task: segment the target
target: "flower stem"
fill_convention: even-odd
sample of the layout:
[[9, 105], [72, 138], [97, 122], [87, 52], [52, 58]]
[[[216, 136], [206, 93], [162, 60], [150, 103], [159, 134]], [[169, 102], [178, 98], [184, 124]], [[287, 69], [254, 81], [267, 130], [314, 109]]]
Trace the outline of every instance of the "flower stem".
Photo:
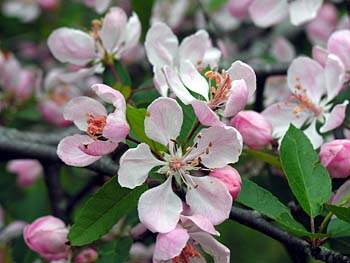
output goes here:
[[115, 69], [113, 64], [111, 63], [109, 63], [108, 66], [114, 78], [117, 83], [121, 83], [120, 77], [119, 76], [116, 70]]
[[322, 233], [324, 229], [328, 223], [331, 218], [333, 214], [332, 212], [329, 212], [324, 219], [321, 224], [319, 228], [319, 231], [317, 232]]
[[154, 87], [154, 85], [150, 85], [140, 88], [134, 89], [132, 90], [132, 94], [133, 94], [144, 91], [153, 89]]
[[256, 158], [274, 166], [278, 168], [282, 168], [280, 160], [278, 157], [264, 152], [261, 152], [254, 150], [246, 148], [243, 151], [248, 154], [255, 157]]
[[141, 142], [137, 140], [136, 139], [131, 137], [132, 136], [127, 135], [126, 139], [137, 144], [140, 144]]

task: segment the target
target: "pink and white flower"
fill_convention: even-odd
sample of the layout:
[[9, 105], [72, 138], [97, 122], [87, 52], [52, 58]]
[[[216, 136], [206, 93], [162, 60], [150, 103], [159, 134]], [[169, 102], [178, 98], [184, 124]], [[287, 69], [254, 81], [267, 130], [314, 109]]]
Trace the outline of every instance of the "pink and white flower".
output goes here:
[[198, 260], [194, 262], [206, 262], [204, 258], [197, 250], [199, 246], [207, 253], [213, 257], [215, 263], [230, 263], [230, 250], [215, 239], [212, 235], [220, 235], [218, 233], [209, 219], [199, 214], [187, 215], [182, 214], [178, 223], [172, 231], [165, 233], [159, 233], [157, 238], [153, 256], [153, 262], [157, 263], [174, 262], [192, 262], [192, 260]]
[[268, 27], [277, 24], [289, 15], [292, 25], [299, 25], [312, 19], [316, 17], [317, 13], [323, 2], [323, 0], [295, 0], [291, 1], [285, 0], [254, 0], [249, 7], [249, 12], [251, 17], [253, 21], [257, 26], [264, 27]]
[[[145, 47], [148, 59], [153, 66], [154, 78], [154, 84], [158, 91], [162, 96], [167, 97], [169, 93], [169, 86], [163, 72], [171, 71], [174, 74], [179, 75], [179, 79], [191, 90], [205, 97], [209, 96], [207, 91], [202, 90], [203, 80], [205, 85], [206, 83], [205, 79], [198, 73], [198, 69], [202, 69], [208, 65], [216, 66], [221, 55], [221, 52], [217, 49], [212, 47], [208, 33], [206, 31], [202, 30], [197, 31], [196, 33], [185, 38], [180, 45], [177, 38], [168, 26], [163, 23], [158, 22], [153, 24], [147, 33], [145, 43]], [[170, 90], [175, 93], [173, 89]], [[197, 88], [198, 83], [200, 86]]]
[[104, 13], [107, 10], [111, 3], [111, 0], [83, 0], [85, 5], [90, 7], [94, 8], [97, 13], [100, 14]]
[[335, 105], [332, 109], [331, 101], [338, 95], [344, 85], [345, 70], [342, 62], [335, 55], [329, 55], [324, 69], [318, 62], [306, 57], [299, 57], [294, 60], [288, 70], [287, 83], [292, 95], [289, 100], [271, 105], [262, 113], [271, 123], [273, 127], [273, 137], [282, 139], [291, 122], [300, 129], [303, 125], [308, 125], [305, 132], [313, 144], [314, 148], [320, 147], [323, 142], [323, 138], [318, 133], [316, 129], [316, 122], [319, 121], [324, 125], [320, 128], [320, 132], [324, 133], [332, 130], [341, 125], [344, 119], [347, 101], [342, 104]]
[[122, 94], [108, 86], [103, 84], [96, 84], [91, 87], [99, 97], [104, 101], [114, 106], [115, 110], [108, 114], [104, 106], [96, 100], [89, 97], [82, 96], [73, 98], [65, 107], [64, 112], [64, 117], [66, 120], [73, 121], [76, 126], [81, 130], [87, 133], [87, 135], [82, 135], [78, 134], [66, 137], [58, 143], [57, 153], [61, 160], [65, 163], [69, 165], [81, 167], [89, 165], [99, 159], [104, 155], [108, 154], [114, 151], [118, 145], [118, 142], [123, 141], [129, 133], [130, 129], [125, 117], [126, 107], [126, 103]]
[[92, 32], [88, 33], [75, 29], [63, 27], [52, 32], [48, 39], [48, 46], [55, 58], [64, 63], [70, 63], [76, 65], [88, 67], [83, 69], [87, 75], [103, 71], [103, 64], [107, 64], [116, 59], [120, 59], [130, 50], [137, 46], [141, 32], [141, 25], [136, 12], [128, 19], [124, 10], [118, 7], [111, 8], [103, 19], [102, 26], [100, 21], [94, 21], [93, 24]]
[[167, 147], [168, 152], [162, 152], [157, 158], [146, 143], [141, 143], [135, 148], [127, 151], [120, 160], [120, 168], [118, 174], [118, 181], [122, 187], [134, 188], [144, 183], [153, 167], [161, 166], [157, 173], [164, 175], [166, 179], [164, 183], [143, 193], [139, 199], [138, 210], [140, 221], [149, 229], [154, 232], [166, 233], [174, 229], [179, 220], [182, 209], [182, 201], [172, 190], [173, 178], [180, 188], [187, 187], [186, 202], [194, 213], [198, 213], [209, 218], [214, 225], [220, 223], [228, 217], [232, 203], [232, 198], [224, 184], [218, 179], [211, 177], [201, 177], [189, 175], [193, 171], [199, 171], [204, 168], [197, 165], [201, 164], [210, 169], [223, 167], [227, 164], [237, 162], [242, 149], [242, 140], [240, 135], [233, 127], [212, 127], [201, 130], [194, 140], [193, 146], [183, 150], [176, 140], [180, 133], [183, 120], [183, 113], [181, 108], [174, 99], [167, 98], [158, 98], [149, 105], [144, 123], [146, 135], [151, 139]]
[[284, 63], [288, 63], [292, 61], [295, 57], [296, 56], [296, 52], [294, 46], [289, 41], [289, 40], [283, 37], [278, 37], [273, 41], [270, 52], [273, 57], [279, 62]]
[[41, 175], [43, 169], [39, 161], [31, 159], [17, 159], [19, 160], [14, 160], [10, 161], [7, 165], [7, 171], [17, 174], [17, 185], [24, 188], [29, 187], [34, 184]]

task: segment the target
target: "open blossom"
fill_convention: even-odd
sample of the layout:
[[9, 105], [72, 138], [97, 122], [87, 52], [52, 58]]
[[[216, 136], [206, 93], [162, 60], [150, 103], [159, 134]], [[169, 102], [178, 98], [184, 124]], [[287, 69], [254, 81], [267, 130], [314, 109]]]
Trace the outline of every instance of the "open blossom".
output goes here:
[[[164, 76], [164, 71], [176, 72], [183, 83], [191, 90], [204, 96], [208, 96], [208, 94], [205, 95], [205, 91], [201, 92], [200, 90], [201, 86], [197, 87], [198, 81], [205, 81], [200, 74], [197, 69], [202, 69], [208, 65], [216, 66], [221, 54], [219, 50], [212, 47], [208, 33], [203, 30], [199, 30], [194, 34], [187, 37], [179, 44], [177, 38], [168, 26], [163, 23], [158, 22], [153, 24], [146, 34], [145, 47], [148, 59], [153, 66], [154, 78], [154, 83], [159, 93], [163, 96], [168, 96], [169, 90], [169, 86], [165, 77]], [[172, 89], [171, 91], [175, 93]]]
[[66, 120], [73, 121], [76, 126], [81, 130], [87, 133], [87, 135], [82, 135], [78, 134], [66, 137], [59, 142], [57, 152], [62, 161], [69, 165], [81, 167], [89, 165], [99, 159], [104, 155], [111, 153], [115, 150], [119, 142], [124, 140], [129, 133], [130, 129], [125, 117], [126, 106], [125, 99], [121, 93], [104, 84], [96, 84], [91, 87], [99, 97], [106, 102], [113, 105], [115, 108], [114, 112], [108, 114], [106, 108], [98, 101], [89, 97], [82, 96], [73, 98], [65, 107], [64, 112], [64, 116]]
[[318, 62], [306, 57], [299, 57], [294, 60], [288, 70], [287, 83], [292, 94], [289, 100], [271, 105], [262, 113], [271, 123], [273, 127], [273, 136], [276, 138], [282, 138], [292, 122], [298, 129], [307, 124], [309, 126], [303, 131], [307, 134], [315, 149], [322, 145], [323, 139], [318, 133], [316, 129], [316, 124], [318, 120], [324, 125], [320, 128], [320, 132], [324, 133], [332, 130], [341, 125], [344, 119], [347, 101], [342, 104], [337, 104], [332, 108], [331, 101], [336, 97], [343, 87], [345, 73], [343, 64], [335, 55], [329, 55], [324, 69]]
[[181, 108], [174, 99], [167, 98], [158, 98], [148, 107], [144, 123], [146, 135], [151, 139], [167, 147], [167, 152], [162, 152], [160, 156], [155, 157], [147, 144], [141, 143], [135, 148], [127, 151], [120, 160], [120, 168], [118, 174], [118, 181], [122, 187], [133, 188], [144, 183], [153, 167], [161, 166], [156, 172], [167, 177], [164, 183], [147, 191], [141, 195], [138, 206], [139, 220], [149, 229], [154, 232], [166, 233], [174, 229], [179, 219], [182, 208], [182, 201], [172, 190], [173, 178], [179, 187], [186, 186], [186, 202], [194, 213], [198, 213], [209, 218], [214, 225], [220, 223], [228, 217], [232, 203], [232, 198], [224, 184], [216, 178], [205, 176], [201, 177], [190, 175], [194, 171], [201, 171], [205, 167], [210, 169], [223, 167], [227, 164], [237, 162], [242, 148], [242, 142], [240, 134], [233, 127], [212, 127], [201, 130], [194, 140], [193, 146], [183, 150], [176, 140], [180, 133], [183, 120], [183, 113]]
[[153, 257], [153, 262], [157, 263], [174, 262], [174, 263], [187, 262], [206, 262], [203, 256], [198, 251], [199, 246], [207, 253], [213, 257], [215, 263], [230, 263], [230, 250], [215, 239], [212, 235], [219, 235], [210, 220], [206, 217], [199, 214], [187, 215], [181, 214], [180, 219], [176, 227], [172, 231], [165, 233], [159, 233], [157, 236]]
[[57, 260], [64, 259], [68, 258], [69, 250], [65, 243], [67, 242], [67, 238], [68, 230], [63, 221], [55, 217], [51, 216], [45, 216], [37, 219], [31, 224], [25, 227], [23, 233], [24, 239], [29, 248], [38, 253], [44, 258], [49, 261], [53, 260]]
[[128, 19], [125, 11], [118, 7], [111, 8], [103, 19], [102, 26], [100, 21], [94, 19], [92, 31], [89, 33], [75, 29], [64, 27], [57, 29], [51, 33], [48, 39], [48, 45], [50, 50], [56, 59], [63, 63], [67, 62], [76, 65], [88, 67], [83, 69], [87, 75], [103, 71], [103, 63], [110, 63], [114, 59], [121, 59], [127, 51], [137, 46], [141, 32], [141, 26], [136, 12]]
[[10, 161], [7, 165], [7, 171], [17, 174], [17, 182], [18, 186], [23, 187], [28, 187], [34, 184], [39, 177], [41, 176], [43, 168], [42, 167], [39, 161], [30, 159], [17, 159], [19, 160], [14, 160]]
[[312, 19], [316, 16], [318, 11], [322, 4], [323, 0], [295, 0], [291, 1], [285, 0], [254, 0], [249, 7], [249, 12], [251, 17], [253, 21], [257, 26], [264, 27], [268, 27], [278, 23], [289, 15], [292, 25], [299, 25]]

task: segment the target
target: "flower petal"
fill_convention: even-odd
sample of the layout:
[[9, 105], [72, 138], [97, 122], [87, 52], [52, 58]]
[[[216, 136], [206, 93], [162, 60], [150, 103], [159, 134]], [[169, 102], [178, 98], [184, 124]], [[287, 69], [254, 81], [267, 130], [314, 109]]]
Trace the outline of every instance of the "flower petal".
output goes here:
[[194, 34], [184, 38], [179, 47], [179, 60], [181, 64], [184, 61], [189, 60], [192, 65], [196, 65], [201, 64], [207, 49], [210, 45], [210, 41], [208, 33], [204, 30], [199, 30]]
[[317, 61], [317, 62], [323, 66], [325, 66], [329, 52], [325, 49], [319, 46], [314, 46], [312, 49], [312, 58]]
[[248, 89], [246, 83], [243, 79], [239, 80], [234, 80], [231, 85], [231, 91], [225, 106], [223, 114], [223, 117], [229, 118], [236, 115], [239, 111], [243, 110], [246, 105], [248, 102], [248, 98], [249, 94]]
[[64, 118], [67, 120], [73, 121], [74, 123], [80, 130], [85, 131], [87, 130], [88, 126], [87, 120], [89, 119], [89, 115], [98, 116], [107, 116], [107, 112], [105, 108], [101, 103], [96, 100], [89, 97], [83, 96], [79, 96], [81, 97], [76, 97], [69, 101], [64, 108], [63, 113]]
[[216, 178], [207, 176], [201, 177], [189, 176], [196, 186], [191, 188], [188, 188], [186, 196], [186, 202], [190, 207], [194, 214], [198, 214], [202, 215], [206, 217], [211, 221], [214, 226], [221, 223], [228, 218], [231, 210], [232, 204], [232, 198], [228, 190], [223, 182]]
[[175, 229], [167, 233], [161, 233], [157, 235], [157, 237], [153, 256], [158, 260], [168, 260], [178, 256], [186, 245], [190, 237], [186, 229], [184, 229], [181, 225], [177, 225]]
[[126, 108], [126, 104], [124, 96], [118, 91], [105, 84], [94, 84], [91, 88], [93, 89], [96, 94], [106, 102], [112, 104], [116, 109], [121, 110], [125, 112]]
[[169, 87], [165, 76], [162, 70], [159, 68], [155, 66], [153, 68], [153, 72], [154, 76], [153, 80], [155, 87], [161, 96], [166, 97], [168, 96]]
[[187, 105], [191, 103], [195, 99], [185, 87], [180, 79], [178, 75], [174, 70], [167, 66], [164, 66], [162, 70], [168, 85], [173, 92], [183, 103]]
[[179, 135], [181, 130], [183, 119], [183, 113], [181, 108], [175, 100], [170, 98], [158, 98], [151, 103], [148, 107], [146, 117], [144, 122], [145, 130], [146, 135], [151, 139], [160, 143], [166, 146], [170, 141], [172, 139], [176, 139]]
[[118, 144], [110, 141], [95, 141], [89, 144], [81, 144], [78, 146], [80, 150], [89, 155], [96, 156], [100, 157], [101, 156], [108, 154], [112, 152], [117, 148]]
[[57, 147], [57, 154], [59, 157], [65, 164], [78, 167], [83, 167], [91, 164], [101, 158], [103, 156], [95, 156], [89, 155], [83, 152], [79, 147], [80, 145], [89, 144], [94, 141], [86, 135], [80, 135], [76, 134], [76, 135], [66, 137], [61, 140]]
[[198, 100], [194, 100], [191, 104], [198, 119], [202, 125], [209, 126], [222, 126], [224, 125], [219, 119], [216, 113], [203, 101]]
[[148, 59], [152, 65], [160, 68], [166, 65], [172, 65], [176, 62], [174, 60], [177, 54], [178, 48], [178, 39], [167, 25], [161, 22], [157, 22], [151, 26], [146, 35], [145, 43], [145, 47]]
[[180, 77], [184, 85], [190, 90], [194, 92], [203, 96], [206, 101], [209, 101], [209, 87], [208, 83], [204, 77], [200, 74], [192, 63], [188, 60], [185, 60], [181, 62], [180, 69]]
[[204, 232], [195, 232], [197, 233], [192, 233], [190, 234], [191, 238], [192, 238], [199, 243], [204, 251], [212, 256], [214, 260], [214, 263], [229, 263], [230, 261], [230, 250], [222, 244], [220, 243], [213, 237], [211, 235]]
[[84, 65], [93, 60], [97, 57], [95, 49], [95, 43], [93, 38], [88, 34], [82, 31], [74, 29], [68, 28], [63, 27], [55, 30], [51, 33], [48, 39], [48, 46], [53, 55], [57, 59], [61, 62], [66, 62], [71, 63], [77, 65]]
[[307, 57], [299, 57], [294, 59], [289, 68], [287, 74], [287, 81], [289, 89], [294, 93], [302, 95], [306, 95], [315, 105], [315, 106], [319, 105], [320, 100], [322, 96], [325, 92], [325, 88], [324, 71], [321, 65], [315, 61]]
[[154, 157], [148, 145], [144, 143], [140, 143], [135, 149], [130, 149], [121, 157], [120, 162], [120, 167], [118, 173], [118, 182], [122, 187], [133, 188], [140, 185], [145, 181], [148, 176], [149, 171], [156, 166], [165, 165], [166, 163], [158, 160]]
[[291, 1], [289, 4], [289, 11], [291, 23], [294, 25], [299, 25], [312, 19], [315, 18], [320, 7], [322, 6], [323, 0], [294, 0], [296, 1]]
[[314, 148], [314, 149], [318, 149], [323, 143], [323, 137], [318, 134], [316, 127], [316, 120], [314, 120], [304, 131], [305, 135], [309, 138]]
[[103, 131], [102, 135], [112, 141], [116, 143], [123, 141], [126, 138], [130, 131], [130, 129], [129, 125], [126, 120], [125, 112], [117, 110], [115, 112], [108, 115], [106, 120], [106, 124], [103, 130]]
[[111, 54], [118, 50], [124, 40], [124, 33], [126, 29], [127, 17], [123, 9], [118, 7], [110, 8], [108, 12], [104, 18], [100, 34], [100, 36], [103, 46], [109, 54]]
[[287, 1], [275, 0], [256, 0], [249, 6], [249, 12], [251, 17], [253, 21], [257, 26], [264, 27], [268, 27], [277, 23], [284, 19], [288, 13], [288, 8]]
[[239, 61], [235, 61], [227, 71], [227, 74], [229, 74], [231, 81], [243, 79], [246, 83], [248, 90], [248, 94], [249, 92], [248, 98], [251, 98], [255, 92], [256, 88], [256, 76], [254, 70], [247, 64], [243, 62], [238, 60]]
[[320, 132], [324, 133], [332, 130], [340, 126], [343, 122], [345, 118], [346, 106], [348, 105], [349, 101], [346, 100], [343, 104], [339, 104], [335, 106], [331, 112], [329, 113], [324, 114], [325, 116], [325, 121], [324, 125], [320, 128]]
[[340, 92], [344, 86], [345, 78], [345, 69], [343, 64], [340, 59], [336, 56], [332, 54], [328, 56], [325, 67], [325, 76], [327, 95], [327, 102], [329, 102], [337, 96]]
[[329, 52], [338, 56], [343, 63], [346, 69], [350, 70], [350, 56], [349, 58], [350, 50], [350, 30], [338, 30], [330, 36], [330, 37], [327, 44], [327, 48]]
[[183, 224], [186, 225], [187, 225], [188, 221], [192, 222], [195, 225], [202, 230], [209, 233], [213, 235], [220, 235], [219, 232], [216, 231], [213, 225], [213, 224], [207, 217], [200, 214], [193, 214], [195, 215], [187, 216], [181, 215], [180, 218]]
[[165, 233], [169, 232], [175, 228], [179, 220], [180, 214], [182, 211], [182, 202], [180, 198], [173, 192], [172, 187], [172, 176], [170, 176], [164, 183], [156, 187], [149, 190], [142, 194], [139, 200], [138, 209], [139, 219], [150, 231], [154, 232]]
[[[123, 52], [127, 52], [129, 50], [133, 49], [138, 43], [140, 38], [141, 32], [141, 24], [138, 15], [134, 12], [133, 12], [126, 25], [125, 36], [125, 43], [123, 48]], [[123, 55], [122, 53], [121, 57]]]
[[209, 168], [219, 168], [223, 167], [228, 164], [237, 162], [242, 150], [242, 138], [239, 132], [235, 128], [226, 126], [222, 127], [216, 126], [200, 130], [200, 136], [195, 137], [194, 144], [198, 147], [194, 147], [189, 155], [185, 159], [189, 161], [194, 159], [200, 157], [202, 164]]

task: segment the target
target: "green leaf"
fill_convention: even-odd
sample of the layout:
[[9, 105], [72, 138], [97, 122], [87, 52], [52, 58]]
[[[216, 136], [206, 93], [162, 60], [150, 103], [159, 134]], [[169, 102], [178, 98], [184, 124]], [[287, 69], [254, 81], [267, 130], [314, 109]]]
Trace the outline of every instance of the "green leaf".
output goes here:
[[328, 211], [333, 213], [334, 214], [340, 219], [349, 223], [350, 223], [350, 207], [344, 207], [332, 205], [327, 204], [325, 205]]
[[287, 132], [282, 141], [280, 149], [280, 155], [282, 167], [287, 177], [287, 179], [293, 193], [306, 213], [313, 218], [321, 213], [322, 209], [322, 205], [328, 201], [331, 195], [331, 179], [326, 169], [320, 164], [317, 153], [314, 149], [310, 141], [302, 131], [297, 129], [291, 124]]
[[152, 13], [152, 9], [154, 0], [142, 0], [144, 1], [136, 0], [131, 0], [131, 3], [133, 11], [136, 12], [140, 20], [142, 28], [142, 34], [141, 39], [144, 40], [145, 38], [146, 32], [147, 32], [149, 28], [150, 18]]
[[[180, 134], [178, 138], [177, 139], [180, 143], [184, 143], [189, 135], [190, 135], [191, 131], [194, 129], [198, 122], [198, 120], [191, 105], [185, 105], [179, 100], [177, 100], [178, 104], [181, 106], [183, 113], [183, 122]], [[197, 134], [199, 130], [200, 129], [197, 129]]]
[[147, 110], [143, 108], [139, 109], [134, 108], [128, 105], [127, 107], [126, 114], [127, 120], [129, 124], [131, 129], [138, 138], [139, 139], [148, 144], [152, 150], [156, 152], [161, 151], [166, 151], [166, 147], [148, 138], [144, 130], [144, 121], [146, 114]]
[[131, 190], [126, 188], [122, 188], [117, 182], [117, 177], [113, 177], [98, 190], [86, 203], [79, 214], [75, 222], [69, 231], [68, 238], [73, 246], [80, 246], [91, 243], [105, 234], [124, 216], [137, 206], [138, 200], [140, 196], [147, 188], [146, 186], [141, 186]]
[[98, 250], [99, 258], [97, 262], [98, 263], [122, 262], [126, 262], [129, 257], [130, 253], [130, 251], [133, 241], [130, 237], [122, 237], [118, 239], [111, 242], [105, 243], [99, 246]]
[[250, 208], [251, 208], [268, 217], [275, 220], [285, 228], [294, 233], [300, 236], [309, 236], [313, 234], [305, 230], [305, 228], [298, 222], [294, 219], [290, 213], [288, 208], [282, 203], [273, 195], [268, 191], [250, 180], [243, 178], [241, 192], [236, 201]]
[[350, 224], [338, 218], [334, 218], [336, 219], [332, 219], [328, 225], [327, 229], [327, 233], [332, 237], [336, 238], [341, 237], [346, 237], [350, 236]]
[[132, 91], [130, 86], [124, 86], [119, 83], [117, 83], [114, 85], [114, 89], [118, 90], [124, 97], [126, 101], [130, 96]]
[[128, 71], [124, 65], [118, 60], [114, 62], [114, 66], [117, 72], [123, 86], [127, 86], [130, 87], [132, 86], [132, 82], [129, 74]]
[[209, 11], [213, 11], [218, 9], [224, 5], [225, 3], [226, 5], [227, 0], [211, 0], [208, 5], [208, 9]]

